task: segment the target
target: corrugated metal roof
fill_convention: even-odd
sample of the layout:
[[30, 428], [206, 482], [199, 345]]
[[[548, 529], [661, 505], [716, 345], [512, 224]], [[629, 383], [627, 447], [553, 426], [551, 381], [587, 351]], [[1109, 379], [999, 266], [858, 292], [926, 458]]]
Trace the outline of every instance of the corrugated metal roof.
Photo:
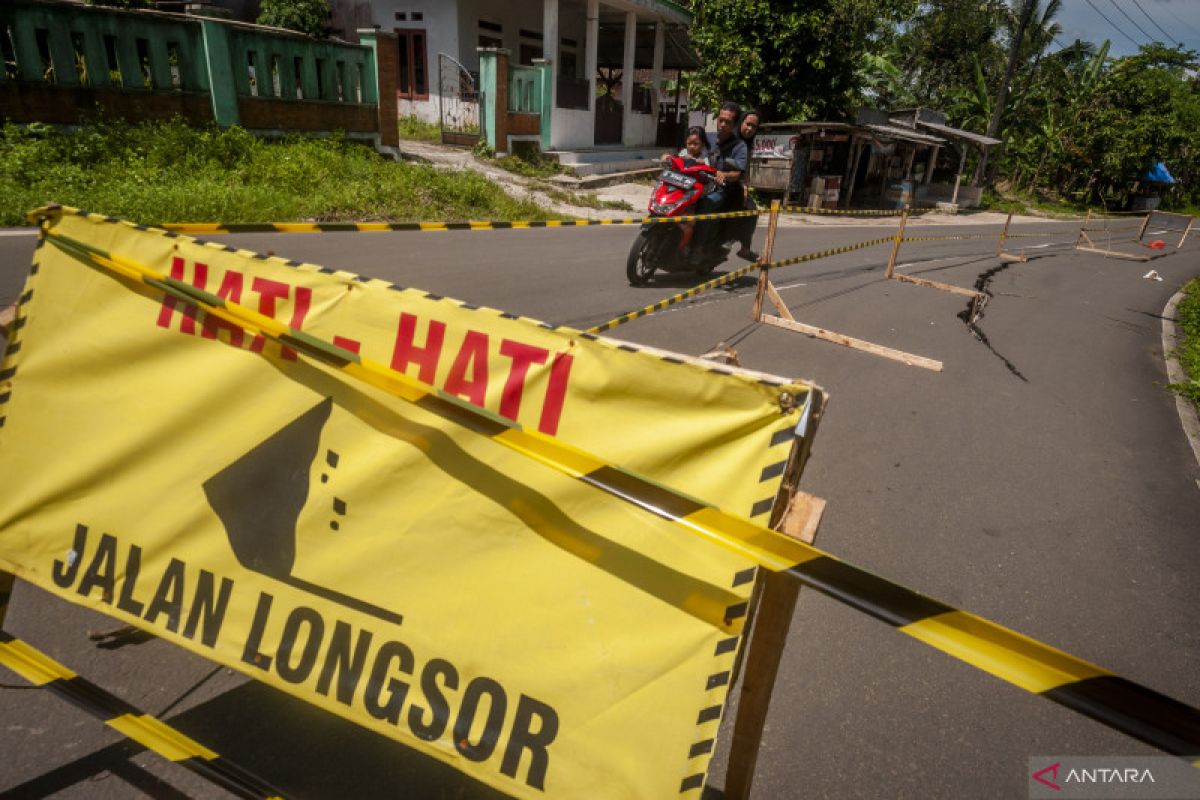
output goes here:
[[980, 134], [944, 125], [917, 120], [917, 125], [948, 137], [968, 140], [985, 147], [1000, 144], [1001, 140], [996, 139]]
[[887, 137], [926, 144], [937, 145], [946, 144], [945, 140], [937, 137], [917, 132], [909, 128], [889, 125], [869, 124], [860, 127]]

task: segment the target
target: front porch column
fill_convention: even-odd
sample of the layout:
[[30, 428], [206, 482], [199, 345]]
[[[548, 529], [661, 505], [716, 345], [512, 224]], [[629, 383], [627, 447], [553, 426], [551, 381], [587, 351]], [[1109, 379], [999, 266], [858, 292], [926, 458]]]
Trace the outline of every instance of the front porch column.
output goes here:
[[551, 133], [555, 102], [552, 93], [554, 84], [552, 78], [554, 70], [553, 62], [547, 59], [533, 59], [533, 65], [539, 70], [539, 89], [538, 104], [540, 125], [539, 129], [540, 141], [540, 149], [544, 152], [552, 149]]
[[657, 124], [661, 99], [660, 95], [662, 90], [664, 53], [665, 49], [665, 23], [660, 20], [655, 22], [655, 34], [653, 50], [653, 67], [652, 78], [653, 86], [651, 96], [651, 112]]
[[622, 118], [622, 144], [629, 145], [633, 135], [632, 130], [634, 121], [633, 116], [632, 103], [634, 83], [637, 18], [636, 12], [627, 12], [625, 16], [625, 30], [623, 60], [623, 69], [621, 79], [621, 102], [623, 107]]
[[560, 40], [559, 15], [559, 0], [544, 0], [543, 25], [543, 57], [552, 67], [545, 72], [550, 76], [549, 92], [552, 106], [557, 106], [557, 78], [559, 59]]
[[599, 0], [587, 0], [586, 13], [585, 72], [589, 84], [588, 95], [589, 110], [594, 116], [596, 108], [596, 81], [598, 57], [598, 40]]

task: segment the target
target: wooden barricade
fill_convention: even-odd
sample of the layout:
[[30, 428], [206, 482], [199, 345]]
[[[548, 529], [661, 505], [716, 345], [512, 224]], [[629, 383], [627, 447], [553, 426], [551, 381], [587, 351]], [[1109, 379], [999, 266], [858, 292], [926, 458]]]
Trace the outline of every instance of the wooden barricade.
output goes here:
[[1002, 261], [1009, 262], [1025, 263], [1029, 259], [1023, 254], [1014, 254], [1005, 251], [1005, 244], [1011, 224], [1013, 214], [1009, 212], [1002, 232], [1000, 235], [996, 253], [996, 257]]
[[1158, 233], [1168, 233], [1181, 232], [1180, 238], [1173, 249], [1179, 250], [1186, 241], [1193, 227], [1194, 216], [1154, 210], [1147, 214], [1136, 240], [1144, 244], [1144, 238], [1153, 219], [1159, 224], [1155, 227], [1163, 227]]
[[[1096, 228], [1088, 226], [1092, 221], [1092, 213], [1089, 208], [1074, 248], [1079, 251], [1098, 253], [1108, 257], [1134, 261], [1143, 263], [1168, 255], [1182, 247], [1191, 231], [1195, 219], [1191, 216], [1166, 212], [1150, 211], [1143, 219], [1136, 236], [1127, 241], [1144, 247], [1151, 252], [1138, 253], [1112, 249], [1110, 240], [1101, 248], [1089, 234], [1112, 233], [1106, 226]], [[1155, 250], [1145, 243], [1146, 235], [1155, 233], [1149, 228], [1154, 217], [1178, 221], [1178, 226], [1164, 228], [1170, 232], [1182, 231], [1182, 235], [1173, 250], [1169, 250], [1160, 243], [1161, 250]]]
[[936, 281], [900, 274], [894, 272], [900, 248], [904, 238], [904, 233], [908, 217], [908, 210], [905, 209], [888, 264], [885, 277], [888, 279], [970, 297], [978, 301], [980, 295], [978, 291]]
[[[758, 278], [758, 284], [752, 309], [752, 317], [754, 321], [796, 332], [909, 365], [936, 371], [942, 371], [942, 362], [869, 342], [800, 322], [795, 318], [770, 280], [765, 265], [771, 261], [780, 205], [777, 200], [771, 204], [767, 238], [759, 263], [763, 265]], [[778, 312], [778, 316], [763, 313], [764, 300], [769, 300]], [[902, 216], [899, 230], [896, 237], [896, 249], [902, 237], [907, 217], [907, 211]], [[888, 267], [889, 278], [894, 265], [896, 253], [894, 248]]]

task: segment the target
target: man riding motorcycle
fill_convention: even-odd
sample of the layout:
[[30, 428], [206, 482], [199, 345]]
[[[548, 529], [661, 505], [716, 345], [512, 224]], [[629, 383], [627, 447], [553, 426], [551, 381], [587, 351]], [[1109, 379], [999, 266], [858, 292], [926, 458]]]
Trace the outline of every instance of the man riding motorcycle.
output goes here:
[[[707, 149], [710, 155], [711, 162], [717, 171], [715, 179], [718, 186], [704, 198], [699, 207], [700, 214], [716, 213], [732, 209], [732, 205], [742, 206], [744, 198], [741, 182], [748, 169], [749, 153], [746, 143], [739, 134], [738, 126], [741, 110], [737, 103], [726, 101], [721, 104], [716, 121], [716, 133], [707, 133]], [[698, 239], [701, 243], [709, 241], [722, 227], [715, 222], [707, 222], [698, 233]], [[749, 260], [754, 260], [755, 256], [748, 246], [743, 246], [738, 255]]]

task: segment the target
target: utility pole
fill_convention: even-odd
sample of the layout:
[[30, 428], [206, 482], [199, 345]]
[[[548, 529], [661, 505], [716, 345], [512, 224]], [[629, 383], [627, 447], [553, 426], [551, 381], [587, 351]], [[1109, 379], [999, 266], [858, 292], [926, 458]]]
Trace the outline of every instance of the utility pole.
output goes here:
[[[1023, 6], [1016, 33], [1010, 44], [1010, 52], [1003, 79], [998, 90], [995, 107], [987, 129], [987, 136], [995, 139], [1000, 126], [1001, 118], [1005, 108], [1009, 89], [1019, 58], [1020, 51], [1024, 36], [1037, 0], [1024, 0]], [[982, 179], [987, 166], [988, 152], [984, 149], [976, 170], [974, 184], [978, 185]]]

